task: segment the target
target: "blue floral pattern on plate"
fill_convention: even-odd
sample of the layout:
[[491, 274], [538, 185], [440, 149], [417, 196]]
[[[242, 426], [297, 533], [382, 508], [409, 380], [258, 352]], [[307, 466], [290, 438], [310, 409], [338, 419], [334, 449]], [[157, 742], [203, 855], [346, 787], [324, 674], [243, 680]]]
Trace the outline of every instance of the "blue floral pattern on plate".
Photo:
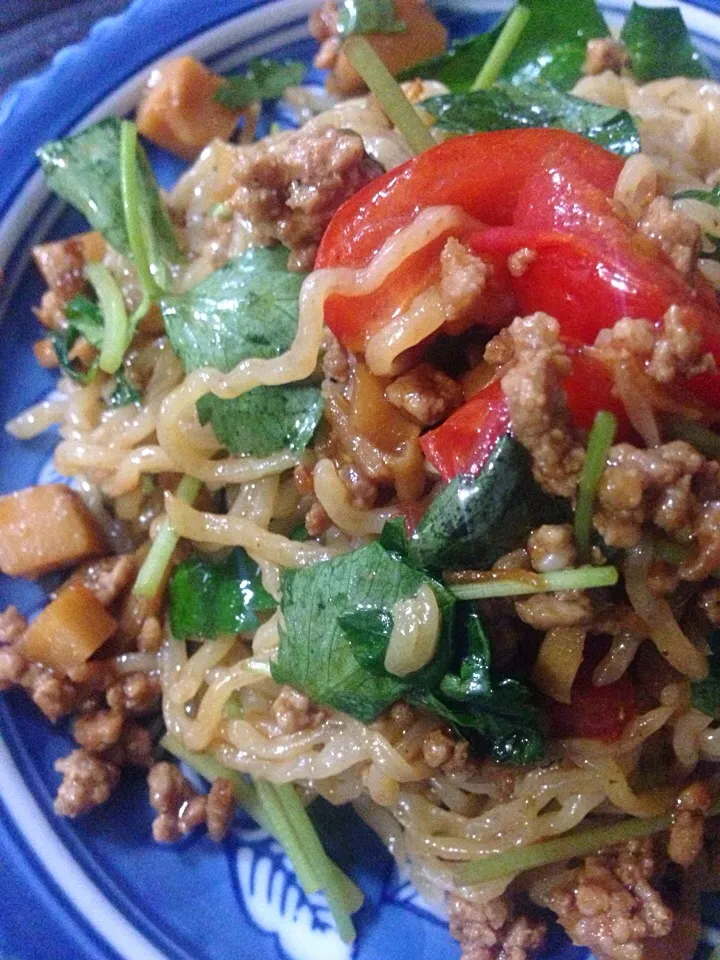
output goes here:
[[[223, 849], [200, 835], [168, 850], [150, 842], [151, 813], [141, 777], [131, 777], [109, 804], [75, 823], [56, 819], [51, 808], [58, 778], [53, 761], [69, 751], [70, 737], [63, 727], [53, 732], [27, 699], [13, 692], [0, 700], [0, 958], [19, 960], [207, 960], [237, 956], [253, 960], [408, 960], [450, 960], [459, 954], [438, 911], [424, 903], [369, 829], [348, 811], [317, 803], [313, 812], [331, 854], [363, 887], [367, 900], [357, 918], [359, 941], [349, 948], [338, 939], [323, 896], [305, 897], [278, 845], [248, 822], [241, 822]], [[52, 376], [35, 365], [30, 348], [38, 333], [30, 310], [41, 294], [39, 279], [28, 266], [29, 247], [40, 239], [64, 236], [81, 227], [78, 218], [48, 197], [36, 172], [33, 149], [49, 138], [64, 135], [81, 122], [131, 110], [150, 63], [181, 46], [223, 71], [237, 66], [253, 55], [269, 53], [312, 58], [305, 22], [311, 0], [184, 0], [179, 17], [177, 0], [137, 0], [123, 15], [99, 23], [85, 42], [60, 53], [48, 71], [15, 87], [0, 104], [0, 260], [6, 280], [0, 292], [0, 422], [47, 395], [53, 388]], [[53, 440], [50, 434], [22, 446], [0, 432], [0, 493], [58, 476], [50, 462]], [[683, 6], [688, 22], [709, 54], [720, 63], [720, 2], [704, 0]], [[492, 0], [454, 0], [444, 13], [455, 36], [483, 26], [503, 4]], [[0, 577], [0, 609], [11, 602], [30, 614], [43, 604], [41, 587]], [[557, 960], [586, 957], [557, 931], [544, 956]], [[176, 161], [153, 153], [161, 182], [169, 185], [180, 170]], [[707, 898], [705, 920], [710, 924], [720, 921], [717, 899]], [[709, 927], [699, 960], [705, 960], [719, 935]], [[615, 18], [630, 5], [619, 0], [603, 5]]]

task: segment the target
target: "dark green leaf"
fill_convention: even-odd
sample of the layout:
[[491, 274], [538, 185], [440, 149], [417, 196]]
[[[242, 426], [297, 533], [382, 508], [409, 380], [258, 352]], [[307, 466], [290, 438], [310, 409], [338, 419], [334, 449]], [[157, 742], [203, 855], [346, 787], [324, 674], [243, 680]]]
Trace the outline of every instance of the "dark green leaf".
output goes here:
[[540, 490], [532, 476], [528, 452], [507, 433], [498, 442], [479, 475], [461, 474], [441, 489], [430, 505], [410, 540], [409, 559], [417, 566], [429, 569], [474, 567], [486, 570], [501, 556], [524, 539], [530, 530], [542, 523], [554, 523], [568, 518], [567, 503], [549, 497]]
[[706, 679], [691, 683], [691, 692], [692, 706], [715, 719], [720, 719], [720, 631], [712, 631], [708, 637], [708, 642], [711, 650], [709, 675]]
[[260, 386], [235, 399], [225, 400], [208, 393], [196, 404], [201, 423], [211, 422], [217, 438], [232, 454], [264, 456], [285, 448], [299, 452], [308, 445], [322, 417], [323, 401], [320, 388], [301, 383], [282, 386]]
[[384, 526], [380, 535], [379, 540], [380, 544], [387, 550], [392, 553], [396, 553], [404, 558], [407, 557], [409, 550], [409, 540], [403, 516], [399, 515], [387, 521]]
[[358, 662], [365, 670], [382, 675], [386, 674], [384, 663], [390, 638], [393, 628], [393, 616], [387, 609], [372, 608], [359, 610], [339, 617], [338, 622], [350, 641], [353, 653]]
[[[129, 254], [130, 250], [122, 204], [120, 168], [120, 119], [112, 117], [102, 121], [73, 136], [46, 144], [37, 151], [49, 188], [77, 209], [95, 229], [101, 232], [111, 247], [123, 254]], [[152, 231], [154, 249], [168, 262], [178, 262], [180, 255], [172, 224], [163, 204], [158, 187], [144, 151], [138, 147], [138, 196], [141, 215]]]
[[257, 58], [250, 62], [246, 73], [229, 76], [215, 94], [214, 99], [225, 107], [234, 110], [240, 110], [252, 102], [278, 99], [283, 95], [287, 87], [299, 85], [302, 81], [306, 68], [304, 62], [291, 60], [279, 61], [263, 58]]
[[[299, 292], [305, 275], [286, 270], [287, 252], [283, 247], [251, 249], [215, 272], [185, 294], [165, 297], [160, 303], [171, 344], [189, 371], [206, 365], [228, 371], [249, 357], [272, 358], [286, 351], [293, 342], [297, 328]], [[302, 450], [311, 439], [322, 414], [322, 398], [317, 387], [305, 383], [258, 388], [236, 399], [226, 400], [208, 394], [198, 402], [198, 412], [202, 422], [212, 422], [217, 438], [227, 449], [236, 454], [263, 455], [288, 447], [296, 452]]]
[[142, 396], [140, 391], [128, 380], [123, 368], [115, 375], [115, 383], [113, 391], [109, 399], [110, 406], [115, 407], [120, 407], [141, 402]]
[[76, 295], [66, 304], [65, 313], [69, 323], [64, 330], [51, 331], [49, 335], [63, 373], [73, 380], [82, 384], [87, 384], [93, 380], [97, 371], [97, 358], [86, 368], [70, 358], [71, 351], [78, 338], [82, 336], [92, 345], [98, 348], [102, 345], [104, 326], [103, 318], [97, 303], [82, 295]]
[[461, 664], [459, 675], [448, 673], [441, 683], [441, 691], [451, 699], [464, 700], [481, 695], [488, 695], [491, 691], [490, 665], [491, 661], [491, 647], [482, 623], [478, 615], [471, 611], [466, 618], [466, 626], [468, 637], [468, 651]]
[[645, 82], [668, 77], [682, 76], [694, 78], [710, 77], [711, 73], [707, 61], [695, 48], [680, 11], [677, 7], [651, 8], [634, 3], [626, 19], [620, 36], [631, 56], [632, 72], [639, 81]]
[[[530, 9], [531, 15], [518, 43], [504, 66], [501, 77], [512, 82], [544, 82], [563, 90], [571, 89], [581, 76], [589, 38], [608, 36], [608, 28], [594, 0], [573, 0], [567, 4], [555, 0], [524, 0], [523, 5]], [[457, 43], [447, 52], [410, 68], [401, 75], [401, 79], [411, 79], [416, 76], [439, 80], [456, 92], [469, 90], [493, 47], [505, 22], [504, 18], [491, 31]]]
[[[349, 713], [367, 723], [396, 700], [419, 678], [423, 685], [437, 684], [448, 668], [455, 599], [449, 591], [420, 571], [413, 569], [376, 542], [338, 558], [309, 567], [285, 572], [283, 576], [281, 610], [284, 621], [277, 660], [272, 666], [273, 677], [280, 683], [287, 683], [304, 692], [315, 701]], [[436, 655], [428, 665], [416, 674], [402, 678], [362, 667], [354, 650], [354, 645], [339, 620], [364, 609], [389, 612], [398, 600], [413, 597], [424, 584], [430, 584], [435, 593], [442, 616], [442, 627]]]
[[218, 561], [200, 557], [191, 558], [178, 566], [172, 576], [169, 588], [169, 610], [172, 635], [179, 640], [191, 638], [211, 639], [221, 635], [255, 630], [259, 624], [257, 613], [274, 609], [275, 603], [263, 587], [257, 566], [241, 548], [236, 548], [225, 559]]
[[395, 11], [393, 0], [342, 0], [338, 7], [338, 33], [343, 36], [354, 34], [385, 33], [393, 33], [402, 32], [408, 28], [405, 22], [397, 18]]
[[442, 130], [459, 134], [530, 127], [551, 127], [578, 133], [623, 157], [639, 152], [640, 140], [636, 124], [628, 112], [592, 103], [546, 86], [499, 83], [489, 90], [445, 95], [425, 100], [422, 106], [437, 117], [437, 126]]

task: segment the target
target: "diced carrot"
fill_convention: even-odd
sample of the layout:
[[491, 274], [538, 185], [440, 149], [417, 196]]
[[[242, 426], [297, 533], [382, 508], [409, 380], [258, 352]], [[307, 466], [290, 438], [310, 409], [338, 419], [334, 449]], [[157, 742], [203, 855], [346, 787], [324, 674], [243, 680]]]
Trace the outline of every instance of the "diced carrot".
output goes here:
[[76, 492], [61, 484], [49, 484], [32, 487], [0, 497], [0, 571], [8, 575], [33, 578], [45, 573], [70, 566], [107, 551], [103, 534], [97, 522]]
[[65, 672], [84, 663], [101, 647], [116, 630], [117, 623], [91, 591], [81, 583], [75, 582], [63, 588], [54, 600], [47, 605], [29, 626], [19, 642], [20, 650], [29, 660], [43, 664], [61, 672]]
[[187, 160], [193, 160], [207, 144], [215, 138], [228, 139], [235, 129], [240, 112], [227, 109], [212, 98], [224, 80], [191, 56], [184, 56], [162, 63], [152, 71], [137, 110], [136, 119], [139, 132], [158, 145]]
[[[396, 74], [432, 56], [444, 52], [447, 46], [447, 30], [435, 17], [425, 0], [394, 0], [394, 6], [397, 17], [405, 22], [406, 30], [402, 32], [382, 34], [368, 34], [367, 39], [391, 73]], [[342, 48], [325, 84], [330, 92], [346, 95], [358, 92], [365, 88], [364, 82], [357, 73]]]
[[62, 302], [66, 302], [76, 294], [81, 292], [85, 285], [83, 270], [86, 263], [102, 260], [105, 253], [105, 241], [100, 233], [93, 231], [72, 236], [62, 240], [35, 246], [32, 252], [37, 267], [48, 287], [59, 295]]

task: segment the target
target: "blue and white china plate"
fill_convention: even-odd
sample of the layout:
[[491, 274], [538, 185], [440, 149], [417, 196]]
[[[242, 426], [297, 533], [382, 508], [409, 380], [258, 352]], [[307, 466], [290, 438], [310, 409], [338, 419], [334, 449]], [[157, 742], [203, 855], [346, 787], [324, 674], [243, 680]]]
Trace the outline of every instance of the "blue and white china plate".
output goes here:
[[[108, 805], [73, 823], [53, 816], [52, 801], [59, 778], [53, 769], [53, 760], [69, 751], [71, 739], [62, 725], [55, 730], [21, 694], [9, 693], [0, 697], [0, 960], [227, 960], [232, 957], [247, 960], [453, 960], [460, 954], [441, 918], [419, 898], [370, 831], [347, 811], [316, 805], [315, 816], [330, 853], [363, 887], [367, 902], [356, 918], [360, 938], [350, 949], [335, 934], [323, 896], [304, 897], [280, 848], [248, 822], [239, 822], [233, 837], [221, 848], [199, 835], [173, 847], [155, 847], [150, 836], [151, 815], [142, 778], [129, 779]], [[39, 240], [67, 235], [81, 227], [79, 218], [47, 195], [33, 155], [37, 145], [105, 116], [131, 112], [152, 62], [171, 53], [190, 52], [221, 72], [237, 68], [254, 56], [265, 54], [311, 58], [313, 47], [306, 28], [307, 13], [319, 0], [136, 0], [124, 14], [99, 22], [84, 42], [60, 53], [47, 71], [16, 86], [0, 102], [0, 266], [5, 277], [0, 290], [0, 423], [50, 392], [53, 377], [36, 366], [31, 349], [38, 332], [30, 307], [40, 299], [41, 283], [29, 263], [29, 249]], [[0, 494], [50, 477], [51, 437], [19, 445], [0, 429]], [[679, 4], [701, 48], [720, 65], [720, 0]], [[486, 27], [504, 4], [499, 0], [451, 0], [440, 11], [455, 36]], [[40, 587], [0, 577], [0, 610], [12, 602], [29, 615], [43, 604]], [[699, 957], [706, 960], [720, 935], [720, 900], [705, 901], [706, 932]], [[578, 960], [587, 956], [555, 932], [545, 960]], [[156, 152], [152, 159], [166, 187], [180, 171], [179, 163]], [[629, 0], [615, 0], [602, 6], [615, 21], [631, 6]]]

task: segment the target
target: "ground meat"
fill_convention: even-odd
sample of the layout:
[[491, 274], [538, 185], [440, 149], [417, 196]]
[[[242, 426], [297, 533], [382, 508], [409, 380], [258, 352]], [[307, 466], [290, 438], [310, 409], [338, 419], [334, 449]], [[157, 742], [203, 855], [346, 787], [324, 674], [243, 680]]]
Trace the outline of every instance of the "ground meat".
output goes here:
[[479, 304], [487, 283], [490, 267], [479, 257], [473, 254], [455, 238], [449, 238], [442, 251], [440, 261], [440, 296], [445, 311], [446, 323], [452, 326], [452, 332], [458, 332], [458, 324], [464, 326], [468, 320], [472, 319], [475, 309]]
[[271, 719], [258, 725], [268, 737], [273, 737], [295, 733], [308, 728], [317, 726], [324, 721], [327, 715], [326, 711], [312, 704], [306, 696], [293, 688], [285, 685], [270, 707]]
[[129, 588], [135, 577], [138, 567], [137, 560], [133, 554], [127, 554], [116, 557], [108, 557], [89, 563], [74, 574], [73, 579], [79, 579], [97, 598], [104, 606], [109, 606]]
[[120, 773], [119, 768], [113, 764], [94, 756], [83, 749], [77, 749], [67, 756], [56, 761], [55, 768], [63, 777], [54, 804], [55, 813], [69, 817], [76, 817], [107, 801], [118, 782]]
[[630, 359], [639, 361], [646, 373], [658, 383], [667, 384], [679, 377], [692, 377], [699, 374], [715, 371], [716, 365], [713, 356], [703, 350], [704, 344], [702, 333], [688, 326], [688, 313], [682, 308], [673, 305], [664, 316], [662, 328], [646, 320], [625, 318], [617, 322], [613, 328], [601, 331], [594, 346], [611, 361]]
[[[720, 547], [720, 529], [716, 529], [714, 511], [702, 510], [702, 498], [717, 491], [718, 463], [705, 460], [694, 447], [682, 441], [674, 441], [650, 450], [643, 450], [627, 444], [618, 444], [610, 449], [607, 466], [598, 485], [596, 511], [593, 519], [596, 528], [609, 546], [628, 548], [638, 543], [645, 523], [651, 521], [666, 532], [673, 533], [695, 527], [698, 541], [706, 544], [708, 556], [714, 543]], [[696, 572], [704, 568], [705, 563], [698, 563]], [[694, 579], [689, 573], [689, 567], [684, 578]]]
[[650, 204], [644, 216], [638, 223], [638, 231], [657, 242], [679, 272], [686, 276], [692, 275], [696, 267], [702, 244], [702, 233], [699, 224], [684, 213], [673, 208], [672, 202], [667, 196], [657, 196]]
[[123, 714], [117, 711], [106, 709], [84, 715], [76, 719], [73, 729], [74, 738], [80, 746], [93, 753], [100, 753], [117, 743], [120, 737], [124, 720]]
[[518, 278], [524, 275], [528, 268], [537, 258], [537, 251], [524, 246], [509, 256], [507, 263], [509, 271], [513, 277]]
[[148, 768], [152, 765], [154, 753], [154, 744], [152, 736], [149, 730], [138, 723], [125, 719], [118, 741], [103, 753], [103, 758], [121, 767], [127, 765]]
[[562, 570], [574, 566], [577, 559], [577, 553], [572, 525], [568, 524], [555, 525], [545, 524], [530, 533], [527, 543], [527, 550], [531, 565], [536, 572], [543, 573]]
[[463, 392], [459, 385], [450, 377], [442, 371], [424, 362], [393, 381], [385, 390], [385, 396], [393, 405], [402, 410], [423, 426], [430, 426], [444, 419], [463, 402]]
[[27, 627], [27, 621], [14, 606], [10, 606], [0, 614], [0, 646], [9, 645], [14, 644], [22, 635]]
[[150, 803], [158, 814], [152, 825], [153, 838], [158, 842], [167, 843], [176, 842], [205, 821], [206, 809], [206, 797], [198, 794], [176, 765], [166, 762], [156, 763], [151, 769], [147, 777]]
[[459, 941], [462, 952], [462, 960], [528, 960], [544, 943], [547, 928], [543, 922], [532, 920], [522, 914], [515, 914], [506, 897], [496, 898], [485, 904], [477, 904], [452, 894], [448, 901], [450, 934]]
[[703, 848], [705, 815], [712, 805], [713, 797], [708, 785], [703, 782], [695, 782], [683, 790], [678, 798], [674, 819], [669, 838], [668, 855], [672, 861], [686, 868], [696, 860]]
[[549, 896], [547, 905], [553, 909], [575, 943], [589, 948], [608, 960], [643, 960], [643, 942], [647, 937], [665, 937], [672, 928], [673, 915], [651, 884], [656, 868], [652, 839], [631, 842], [613, 851], [586, 858], [582, 866], [569, 872]]
[[237, 216], [248, 224], [256, 242], [268, 244], [278, 240], [290, 249], [289, 269], [306, 270], [312, 268], [318, 243], [333, 213], [347, 199], [381, 172], [381, 168], [365, 154], [362, 138], [355, 132], [329, 128], [320, 133], [299, 132], [253, 146], [238, 153], [233, 173], [236, 188], [230, 202]]
[[324, 348], [322, 365], [325, 378], [335, 383], [346, 383], [350, 374], [350, 365], [348, 354], [337, 339], [330, 331], [326, 330], [324, 334]]
[[9, 646], [0, 647], [0, 691], [6, 690], [12, 687], [20, 684], [25, 673], [28, 665], [26, 660], [19, 651]]
[[681, 579], [693, 581], [700, 581], [711, 575], [720, 566], [720, 501], [705, 502], [695, 518], [691, 533], [698, 548], [698, 554], [696, 558], [685, 562], [679, 568]]
[[586, 50], [586, 57], [583, 67], [583, 73], [590, 76], [598, 75], [608, 70], [618, 74], [625, 68], [630, 65], [630, 59], [628, 51], [622, 42], [611, 37], [589, 39]]
[[349, 463], [340, 466], [338, 473], [340, 478], [350, 494], [352, 505], [360, 509], [369, 509], [376, 503], [380, 486], [367, 476], [357, 464]]
[[296, 489], [300, 496], [313, 496], [314, 490], [313, 471], [311, 467], [304, 464], [300, 464], [294, 468], [293, 475], [293, 482]]
[[458, 773], [467, 766], [470, 754], [469, 745], [467, 741], [458, 738], [441, 729], [437, 729], [430, 732], [422, 743], [422, 753], [425, 763], [433, 769], [441, 768], [444, 773]]
[[156, 652], [161, 646], [163, 637], [162, 624], [159, 618], [154, 616], [149, 616], [144, 620], [137, 637], [137, 649], [141, 652]]
[[77, 710], [80, 700], [78, 688], [73, 682], [50, 669], [39, 664], [31, 663], [24, 673], [20, 681], [36, 705], [52, 722], [56, 722], [63, 717], [69, 715]]
[[158, 677], [140, 672], [136, 672], [125, 675], [107, 689], [106, 696], [107, 702], [110, 707], [118, 711], [135, 715], [141, 715], [153, 712], [157, 709], [160, 701], [161, 691], [160, 681]]
[[314, 501], [305, 516], [305, 526], [309, 536], [313, 538], [319, 537], [327, 531], [332, 523], [331, 519], [322, 505], [319, 501]]
[[533, 474], [542, 487], [551, 494], [569, 497], [574, 493], [584, 459], [584, 450], [572, 431], [561, 379], [569, 373], [570, 362], [560, 341], [558, 322], [542, 312], [523, 318], [518, 318], [498, 337], [494, 338], [486, 352], [486, 358], [493, 363], [500, 361], [505, 369], [501, 384], [507, 400], [514, 434], [533, 456]]
[[559, 627], [570, 627], [590, 624], [595, 614], [590, 594], [582, 591], [573, 590], [553, 593], [530, 595], [514, 602], [515, 609], [521, 620], [533, 628], [544, 631]]
[[219, 778], [213, 782], [206, 801], [206, 817], [208, 833], [215, 842], [219, 842], [223, 840], [230, 829], [236, 814], [236, 802], [231, 782], [225, 778]]

